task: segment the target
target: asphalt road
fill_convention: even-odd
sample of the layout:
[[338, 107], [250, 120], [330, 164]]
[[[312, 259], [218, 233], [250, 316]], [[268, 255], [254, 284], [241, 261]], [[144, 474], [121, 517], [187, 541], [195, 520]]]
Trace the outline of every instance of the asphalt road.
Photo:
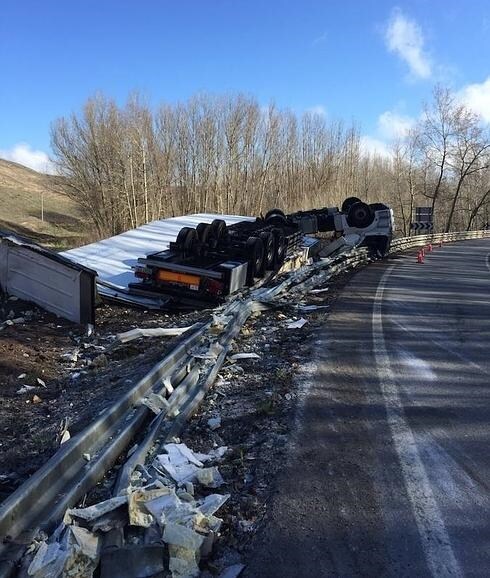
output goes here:
[[277, 485], [266, 524], [256, 541], [254, 556], [244, 574], [245, 578], [334, 577], [367, 577], [490, 576], [490, 240], [480, 240], [447, 245], [428, 255], [425, 264], [417, 264], [412, 254], [369, 266], [355, 276], [337, 301], [322, 334], [318, 336], [315, 361], [307, 368], [301, 385], [305, 398], [299, 411], [294, 447]]

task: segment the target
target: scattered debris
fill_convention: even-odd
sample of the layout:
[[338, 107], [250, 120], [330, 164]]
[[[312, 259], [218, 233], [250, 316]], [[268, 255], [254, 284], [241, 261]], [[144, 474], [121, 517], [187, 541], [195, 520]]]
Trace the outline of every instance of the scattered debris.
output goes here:
[[177, 328], [178, 327], [165, 328], [161, 327], [157, 328], [137, 328], [121, 333], [117, 333], [117, 338], [121, 343], [125, 343], [141, 337], [166, 337], [179, 336], [188, 331], [193, 327], [188, 325], [187, 327]]
[[224, 484], [224, 480], [219, 471], [217, 467], [212, 467], [208, 468], [198, 469], [196, 473], [197, 480], [206, 487], [217, 488]]
[[213, 431], [221, 427], [221, 419], [218, 415], [218, 417], [211, 418], [207, 420], [207, 422], [211, 430], [213, 430]]
[[65, 443], [71, 439], [71, 437], [70, 432], [66, 429], [61, 436], [60, 442], [60, 446], [61, 445]]
[[[260, 524], [267, 496], [269, 481], [280, 466], [289, 420], [284, 418], [294, 405], [283, 402], [296, 398], [289, 391], [295, 366], [304, 355], [303, 345], [304, 333], [288, 332], [287, 325], [307, 320], [292, 320], [272, 309], [264, 321], [250, 320], [242, 334], [251, 341], [242, 342], [238, 338], [235, 350], [248, 352], [235, 359], [264, 359], [251, 373], [235, 363], [224, 366], [214, 387], [210, 390], [202, 407], [186, 427], [185, 443], [167, 444], [153, 462], [137, 470], [126, 495], [117, 497], [122, 500], [119, 505], [87, 522], [81, 517], [73, 516], [71, 525], [80, 523], [98, 537], [114, 529], [120, 530], [122, 542], [114, 551], [102, 551], [100, 573], [103, 578], [111, 576], [110, 565], [122, 560], [121, 576], [139, 576], [147, 551], [152, 560], [161, 560], [152, 574], [162, 573], [161, 562], [165, 551], [165, 569], [170, 568], [174, 577], [197, 575], [199, 564], [214, 575], [231, 571], [237, 576], [243, 569], [241, 554]], [[110, 355], [105, 354], [112, 370], [125, 359], [126, 352], [141, 354], [154, 343], [134, 343], [125, 348], [111, 349], [116, 331], [102, 340], [95, 334], [88, 343], [85, 337], [74, 336], [72, 341], [81, 354], [73, 355], [73, 344], [64, 364], [77, 363], [76, 373], [87, 374], [87, 383], [100, 377], [99, 383], [108, 378], [108, 370], [95, 373], [87, 370], [98, 344], [103, 343]], [[233, 489], [232, 496], [222, 515], [224, 522], [220, 535], [221, 521], [213, 515], [231, 496], [208, 495], [213, 483], [223, 484], [223, 475]], [[133, 519], [151, 525], [128, 526], [130, 498], [134, 507]], [[161, 462], [162, 456], [168, 456], [168, 468], [174, 468], [182, 479], [178, 482]], [[222, 351], [216, 348], [210, 356], [208, 351], [196, 354], [212, 361]], [[168, 542], [164, 545], [146, 544], [143, 540], [163, 540], [166, 526]], [[126, 374], [122, 365], [122, 384], [133, 383], [135, 376]], [[204, 454], [192, 451], [190, 447], [216, 448]], [[168, 393], [174, 392], [170, 381], [167, 377], [162, 383]], [[194, 533], [202, 541], [198, 551], [186, 546], [196, 546]], [[180, 476], [183, 466], [192, 470], [190, 477]], [[106, 497], [112, 486], [104, 483], [101, 492]], [[234, 555], [222, 557], [223, 548], [231, 548]], [[214, 543], [213, 557], [209, 563], [202, 558], [210, 555]], [[310, 321], [312, 328], [318, 323], [316, 315]], [[194, 534], [173, 527], [168, 525], [185, 527]], [[89, 504], [97, 494], [95, 490], [87, 500]], [[52, 378], [47, 376], [48, 387], [52, 388]], [[64, 383], [68, 391], [76, 384]], [[160, 404], [163, 396], [151, 400]], [[170, 452], [167, 446], [181, 446]], [[178, 536], [190, 538], [178, 543]], [[265, 398], [265, 389], [270, 390], [270, 397]], [[220, 427], [210, 427], [224, 419]], [[198, 431], [196, 446], [192, 436]], [[27, 375], [36, 375], [30, 367]], [[215, 464], [223, 458], [218, 470]], [[155, 405], [154, 412], [163, 410]]]
[[214, 472], [214, 468], [206, 468], [205, 470], [212, 469], [213, 473], [206, 472], [199, 474], [202, 470], [204, 463], [222, 457], [227, 449], [226, 447], [218, 448], [207, 454], [201, 454], [195, 453], [184, 444], [171, 443], [163, 445], [166, 452], [166, 454], [157, 455], [156, 460], [165, 471], [174, 481], [178, 485], [182, 485], [188, 482], [195, 482], [196, 480], [210, 487], [219, 487], [223, 481], [218, 471]]
[[[210, 494], [196, 500], [193, 485], [186, 482], [184, 490], [170, 480], [161, 477], [156, 467], [157, 476], [153, 478], [146, 471], [145, 480], [146, 486], [137, 488], [130, 486], [126, 495], [117, 496], [85, 508], [73, 508], [66, 511], [63, 521], [65, 530], [56, 532], [46, 541], [41, 542], [29, 568], [29, 574], [35, 578], [47, 578], [62, 570], [66, 576], [75, 575], [83, 578], [91, 576], [101, 559], [101, 577], [110, 576], [111, 567], [124, 577], [149, 576], [165, 570], [164, 563], [166, 559], [163, 541], [168, 550], [168, 568], [174, 578], [189, 578], [198, 576], [200, 558], [210, 554], [215, 539], [223, 521], [214, 515], [229, 499], [230, 495]], [[171, 443], [165, 445], [166, 454], [158, 456], [160, 463], [165, 455], [172, 467], [178, 469], [184, 466], [193, 466], [208, 488], [223, 484], [223, 480], [216, 467], [204, 468], [202, 463], [223, 457], [227, 448], [220, 448], [207, 454], [196, 453], [183, 443]], [[114, 548], [100, 550], [101, 537], [116, 528], [119, 532], [119, 544]], [[138, 528], [145, 530], [140, 534], [134, 531]], [[127, 564], [119, 573], [120, 565]], [[125, 528], [128, 533], [125, 541]]]
[[298, 305], [297, 309], [302, 312], [309, 312], [327, 309], [329, 309], [328, 305], [323, 306], [315, 305]]
[[91, 578], [98, 564], [100, 547], [100, 539], [85, 528], [74, 526], [68, 526], [61, 530], [59, 529], [55, 532], [53, 541], [41, 543], [27, 571], [28, 575], [34, 578], [47, 578], [55, 576], [76, 576], [80, 578]]
[[146, 406], [153, 412], [158, 416], [162, 410], [168, 410], [170, 406], [169, 401], [161, 395], [156, 393], [152, 392], [140, 402], [141, 404]]
[[287, 329], [301, 329], [307, 322], [307, 320], [303, 318], [300, 318], [299, 320], [292, 322], [288, 323], [287, 325]]
[[35, 386], [23, 385], [20, 389], [15, 392], [19, 395], [21, 395], [27, 393], [37, 388]]
[[262, 358], [257, 353], [239, 353], [229, 356], [228, 359], [232, 363], [239, 360], [250, 359], [255, 359], [257, 360]]

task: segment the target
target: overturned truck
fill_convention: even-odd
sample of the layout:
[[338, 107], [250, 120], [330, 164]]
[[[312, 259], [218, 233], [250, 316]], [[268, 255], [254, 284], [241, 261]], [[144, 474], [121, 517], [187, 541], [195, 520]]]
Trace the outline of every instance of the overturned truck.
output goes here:
[[[244, 221], [228, 226], [222, 219], [216, 219], [211, 223], [200, 223], [195, 228], [187, 227], [182, 228], [168, 250], [154, 253], [139, 259], [135, 271], [138, 282], [129, 284], [129, 291], [134, 294], [144, 296], [164, 295], [177, 304], [190, 307], [220, 302], [227, 296], [247, 286], [252, 286], [269, 272], [278, 271], [286, 260], [303, 248], [311, 257], [318, 253], [331, 254], [344, 244], [368, 246], [373, 255], [380, 257], [386, 254], [390, 245], [394, 227], [392, 210], [383, 203], [366, 204], [353, 196], [344, 201], [340, 210], [336, 207], [310, 210], [287, 214], [279, 209], [274, 209], [253, 221]], [[326, 240], [316, 239], [316, 234], [333, 233], [333, 238]]]

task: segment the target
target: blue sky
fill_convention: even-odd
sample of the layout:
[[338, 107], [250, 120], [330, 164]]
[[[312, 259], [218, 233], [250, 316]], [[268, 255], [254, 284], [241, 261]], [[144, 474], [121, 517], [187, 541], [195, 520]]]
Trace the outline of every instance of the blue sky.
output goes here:
[[449, 85], [490, 123], [490, 2], [482, 0], [416, 0], [395, 3], [384, 0], [268, 0], [3, 0], [0, 13], [0, 155], [41, 169], [49, 152], [49, 125], [55, 118], [78, 111], [85, 100], [99, 90], [123, 103], [131, 90], [140, 90], [152, 104], [183, 100], [197, 92], [244, 92], [255, 96], [265, 105], [271, 101], [300, 113], [313, 108], [329, 118], [359, 121], [366, 146], [381, 150], [420, 114], [422, 100], [428, 100], [435, 82]]

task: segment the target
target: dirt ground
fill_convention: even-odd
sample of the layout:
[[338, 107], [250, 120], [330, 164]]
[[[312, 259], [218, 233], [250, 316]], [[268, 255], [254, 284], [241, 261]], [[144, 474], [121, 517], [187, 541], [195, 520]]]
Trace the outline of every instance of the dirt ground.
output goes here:
[[144, 376], [172, 345], [176, 338], [145, 338], [117, 346], [115, 334], [137, 327], [188, 326], [204, 316], [203, 312], [171, 315], [109, 305], [104, 305], [97, 309], [97, 324], [95, 336], [88, 337], [81, 327], [46, 312], [32, 304], [1, 295], [0, 303], [0, 502], [4, 499], [53, 455], [58, 448], [65, 428], [72, 436], [82, 429], [122, 393]]

